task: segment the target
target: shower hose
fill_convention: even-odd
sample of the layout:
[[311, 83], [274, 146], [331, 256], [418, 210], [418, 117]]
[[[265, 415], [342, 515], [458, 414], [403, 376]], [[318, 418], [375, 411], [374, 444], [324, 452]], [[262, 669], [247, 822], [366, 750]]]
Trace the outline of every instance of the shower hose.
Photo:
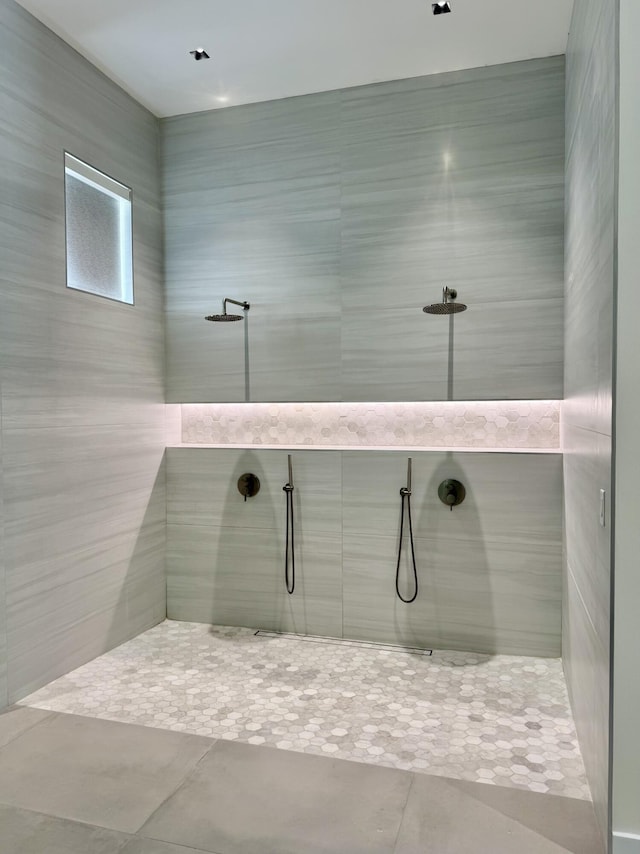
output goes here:
[[282, 488], [286, 495], [286, 537], [285, 560], [285, 579], [287, 591], [289, 595], [293, 595], [295, 588], [295, 541], [294, 518], [293, 493], [294, 488], [290, 481]]
[[[409, 604], [415, 601], [418, 595], [418, 579], [412, 526], [411, 507], [411, 489], [407, 487], [403, 487], [400, 491], [401, 499], [401, 516], [397, 564], [396, 571], [396, 592], [399, 599], [403, 602]], [[403, 539], [405, 511], [405, 506], [408, 520], [409, 536], [411, 552], [414, 586], [414, 595], [410, 598], [405, 598], [400, 591], [399, 581]]]

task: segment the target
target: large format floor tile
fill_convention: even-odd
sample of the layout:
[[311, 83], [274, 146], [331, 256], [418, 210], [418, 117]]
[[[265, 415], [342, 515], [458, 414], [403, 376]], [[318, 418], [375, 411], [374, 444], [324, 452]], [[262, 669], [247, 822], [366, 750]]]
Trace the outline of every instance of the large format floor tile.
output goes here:
[[164, 804], [141, 830], [142, 835], [185, 844], [220, 854], [319, 854], [345, 852], [352, 854], [391, 854], [411, 784], [411, 776], [403, 772], [267, 748], [218, 741], [178, 792]]
[[4, 746], [34, 726], [40, 723], [52, 714], [51, 713], [37, 708], [21, 707], [11, 707], [4, 710], [0, 713], [0, 748]]
[[[0, 851], [4, 854], [366, 854], [545, 854], [602, 854], [592, 807], [588, 802], [430, 776], [256, 746], [180, 736], [163, 730], [148, 731], [136, 726], [89, 719], [85, 730], [74, 716], [53, 716], [29, 729], [0, 751]], [[133, 835], [104, 827], [104, 817], [135, 827], [142, 815], [150, 817]], [[40, 810], [28, 809], [8, 803], [14, 796], [13, 777], [19, 797], [40, 805]], [[82, 821], [69, 818], [70, 802]], [[112, 761], [105, 757], [109, 750], [117, 756]], [[196, 761], [203, 746], [208, 752]], [[153, 771], [160, 782], [149, 780]]]
[[0, 752], [0, 803], [6, 804], [126, 832], [135, 832], [167, 797], [172, 794], [192, 768], [211, 747], [212, 741], [198, 737], [68, 715], [53, 715], [4, 747]]
[[269, 746], [455, 778], [586, 799], [589, 794], [559, 660], [442, 651], [427, 656], [399, 647], [326, 639], [257, 634], [253, 630], [167, 621], [23, 700], [25, 704], [55, 711], [122, 721], [229, 740]]
[[113, 831], [0, 804], [0, 850], [5, 854], [65, 854], [116, 854], [121, 851], [129, 837]]
[[394, 854], [505, 854], [513, 854], [518, 851], [528, 854], [603, 854], [592, 805], [588, 802], [421, 775], [415, 775]]
[[210, 852], [204, 852], [200, 849], [188, 848], [181, 846], [150, 839], [145, 839], [137, 837], [131, 840], [122, 850], [121, 854], [210, 854]]

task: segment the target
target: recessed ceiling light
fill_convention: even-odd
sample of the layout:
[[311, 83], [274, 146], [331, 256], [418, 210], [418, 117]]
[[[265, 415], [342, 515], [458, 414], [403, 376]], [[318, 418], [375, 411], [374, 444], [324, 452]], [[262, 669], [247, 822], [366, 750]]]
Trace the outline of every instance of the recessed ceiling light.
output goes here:
[[438, 15], [452, 12], [450, 2], [444, 2], [438, 2], [432, 3], [432, 9], [434, 15]]
[[215, 100], [220, 103], [228, 103], [230, 99], [228, 95], [219, 95], [217, 96], [216, 96]]
[[197, 62], [204, 59], [210, 59], [209, 55], [204, 48], [197, 48], [194, 50], [190, 51], [190, 55], [192, 55]]

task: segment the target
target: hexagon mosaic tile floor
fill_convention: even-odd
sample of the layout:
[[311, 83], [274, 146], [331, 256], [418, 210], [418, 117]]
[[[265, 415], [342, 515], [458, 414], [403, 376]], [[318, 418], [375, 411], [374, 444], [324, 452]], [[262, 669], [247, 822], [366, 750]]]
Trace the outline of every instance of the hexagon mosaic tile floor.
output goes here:
[[325, 642], [288, 636], [255, 634], [254, 630], [167, 621], [23, 699], [22, 705], [306, 752], [461, 779], [586, 799], [590, 797], [559, 660], [440, 651], [430, 656], [394, 648], [346, 641]]

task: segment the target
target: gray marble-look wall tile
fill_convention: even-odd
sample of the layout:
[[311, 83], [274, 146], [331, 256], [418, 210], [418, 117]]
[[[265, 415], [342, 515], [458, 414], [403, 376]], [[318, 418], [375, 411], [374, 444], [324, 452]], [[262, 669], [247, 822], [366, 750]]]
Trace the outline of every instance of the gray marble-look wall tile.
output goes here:
[[308, 96], [261, 103], [219, 111], [203, 112], [163, 120], [164, 189], [167, 215], [179, 225], [194, 219], [205, 224], [245, 219], [259, 220], [266, 215], [275, 220], [320, 221], [337, 218], [338, 210], [338, 179], [339, 155], [336, 127], [340, 101], [339, 92], [328, 92]]
[[[553, 58], [402, 81], [171, 119], [164, 122], [169, 400], [183, 402], [244, 400], [242, 330], [206, 329], [201, 319], [229, 295], [249, 300], [251, 399], [284, 401], [560, 397], [562, 382], [562, 264], [564, 59]], [[443, 284], [458, 288], [471, 310], [457, 320], [453, 391], [449, 379], [448, 321], [422, 315], [421, 306], [439, 300]]]
[[224, 296], [251, 302], [247, 321], [251, 394], [252, 400], [337, 399], [340, 393], [339, 254], [339, 152], [338, 141], [339, 93], [327, 93], [163, 121], [168, 333], [168, 399], [172, 401], [197, 400], [244, 400], [244, 331], [241, 323], [228, 327], [203, 323], [203, 316], [220, 312]]
[[[562, 467], [557, 455], [528, 455], [417, 453], [413, 455], [413, 520], [421, 590], [417, 604], [406, 606], [396, 600], [394, 585], [400, 517], [399, 488], [406, 483], [407, 454], [400, 452], [297, 452], [293, 454], [296, 489], [296, 538], [298, 559], [305, 568], [307, 609], [304, 624], [308, 632], [424, 646], [552, 656], [560, 655]], [[168, 450], [168, 515], [169, 519], [168, 614], [175, 619], [301, 630], [298, 593], [288, 601], [284, 589], [284, 502], [281, 490], [286, 471], [286, 450], [182, 448]], [[466, 501], [452, 513], [437, 498], [437, 485], [448, 476], [462, 479], [468, 490]], [[245, 504], [235, 489], [237, 478], [247, 467], [260, 477], [266, 491]], [[402, 589], [410, 587], [409, 547], [406, 527], [402, 563]]]
[[[405, 604], [396, 597], [395, 584], [398, 538], [356, 533], [344, 533], [344, 636], [411, 646], [467, 650], [492, 653], [557, 657], [561, 654], [560, 639], [561, 586], [559, 547], [545, 544], [415, 538], [415, 549], [418, 571], [419, 593], [415, 603]], [[400, 580], [402, 594], [408, 599], [414, 592], [408, 540], [404, 542]]]
[[[414, 536], [447, 541], [475, 541], [480, 548], [486, 539], [497, 542], [538, 544], [556, 548], [559, 556], [562, 539], [562, 457], [550, 455], [504, 454], [418, 453], [412, 454], [412, 512]], [[400, 507], [399, 489], [406, 484], [408, 454], [397, 451], [382, 452], [344, 451], [343, 456], [344, 506], [344, 531], [395, 536], [399, 525]], [[466, 488], [465, 501], [451, 512], [438, 498], [438, 485], [447, 478], [459, 479]]]
[[[9, 2], [0, 4], [0, 60], [3, 84], [0, 124], [0, 160], [3, 182], [0, 250], [3, 260], [0, 286], [0, 375], [6, 541], [8, 670], [9, 696], [14, 700], [160, 620], [166, 613], [164, 588], [164, 475], [161, 464], [164, 447], [162, 236], [156, 119], [20, 6]], [[64, 153], [65, 149], [133, 188], [133, 246], [135, 306], [127, 306], [65, 288]]]
[[[245, 529], [276, 529], [284, 532], [286, 502], [283, 487], [288, 481], [288, 453], [284, 451], [256, 451], [249, 449], [175, 449], [167, 449], [167, 519], [170, 524], [191, 525]], [[342, 471], [342, 458], [339, 452], [292, 451], [292, 460], [296, 522], [306, 531], [340, 533], [342, 525], [341, 503]], [[239, 477], [245, 473], [253, 473], [260, 479], [260, 492], [246, 503], [236, 487]]]
[[421, 310], [424, 303], [439, 302], [438, 290], [435, 286], [410, 308], [393, 307], [394, 292], [388, 291], [389, 304], [386, 308], [374, 309], [363, 299], [359, 308], [345, 309], [343, 313], [343, 400], [472, 400], [504, 398], [527, 399], [562, 397], [562, 372], [557, 369], [563, 358], [563, 307], [561, 298], [523, 300], [472, 304], [467, 312], [450, 319], [425, 315]]
[[[447, 398], [449, 325], [444, 318], [426, 318], [420, 311], [424, 304], [439, 301], [443, 284], [459, 289], [459, 300], [470, 305], [468, 313], [455, 318], [453, 398], [537, 397], [554, 396], [562, 388], [562, 364], [563, 64], [561, 57], [531, 65], [528, 79], [516, 65], [503, 66], [458, 76], [441, 75], [439, 88], [427, 78], [344, 92], [342, 253], [344, 324], [343, 349], [344, 399], [392, 399], [395, 389], [406, 399]], [[536, 339], [544, 329], [545, 340]]]
[[240, 529], [236, 528], [169, 524], [167, 569], [168, 615], [171, 619], [342, 637], [341, 537], [339, 533], [306, 531], [300, 524], [296, 530], [296, 589], [290, 597], [285, 586], [285, 537], [275, 528]]
[[566, 562], [569, 581], [565, 590], [563, 612], [563, 653], [577, 729], [603, 838], [608, 834], [608, 654], [610, 618], [610, 514], [603, 529], [599, 523], [599, 490], [605, 489], [610, 504], [612, 419], [611, 412], [616, 194], [615, 190], [617, 85], [616, 0], [586, 0], [575, 4], [567, 52], [566, 107], [565, 315], [565, 400], [563, 404], [565, 493]]
[[[565, 531], [567, 559], [573, 570], [582, 601], [602, 643], [606, 643], [609, 636], [610, 616], [610, 515], [611, 491], [610, 487], [611, 439], [586, 429], [565, 425], [563, 462], [565, 487]], [[600, 489], [606, 490], [605, 507], [606, 511], [605, 526], [600, 525]]]
[[6, 428], [20, 428], [140, 424], [157, 425], [164, 417], [162, 314], [159, 308], [146, 303], [142, 295], [138, 306], [131, 307], [67, 289], [58, 279], [58, 292], [23, 286], [23, 282], [8, 283], [3, 292], [3, 311], [0, 320], [0, 356], [3, 368], [4, 422]]
[[590, 0], [575, 8], [567, 56], [567, 76], [566, 223], [565, 236], [566, 298], [565, 418], [567, 422], [606, 434], [611, 434], [611, 404], [613, 313], [616, 116], [616, 18], [613, 0], [601, 3]]
[[7, 703], [8, 692], [7, 687], [7, 654], [6, 631], [6, 611], [5, 578], [4, 537], [4, 479], [3, 458], [2, 419], [2, 385], [0, 372], [0, 711]]
[[[198, 222], [173, 233], [168, 246], [168, 359], [170, 399], [245, 400], [245, 334], [249, 355], [250, 399], [255, 400], [284, 400], [295, 399], [334, 400], [340, 396], [340, 301], [338, 275], [339, 223], [335, 220], [312, 222], [284, 222], [271, 218], [267, 221], [237, 220], [208, 226]], [[244, 323], [205, 323], [203, 317], [221, 312], [224, 297], [247, 301], [251, 306]], [[231, 305], [229, 311], [244, 313]], [[196, 396], [187, 398], [188, 388]], [[176, 387], [180, 394], [170, 393]]]
[[112, 427], [4, 430], [4, 461], [7, 588], [7, 633], [9, 653], [9, 690], [12, 701], [155, 623], [166, 615], [164, 584], [165, 504], [162, 440], [163, 424], [153, 428]]
[[609, 730], [609, 638], [599, 638], [585, 609], [571, 567], [565, 571], [563, 602], [562, 635], [563, 659], [570, 699], [588, 779], [603, 841], [608, 833]]

